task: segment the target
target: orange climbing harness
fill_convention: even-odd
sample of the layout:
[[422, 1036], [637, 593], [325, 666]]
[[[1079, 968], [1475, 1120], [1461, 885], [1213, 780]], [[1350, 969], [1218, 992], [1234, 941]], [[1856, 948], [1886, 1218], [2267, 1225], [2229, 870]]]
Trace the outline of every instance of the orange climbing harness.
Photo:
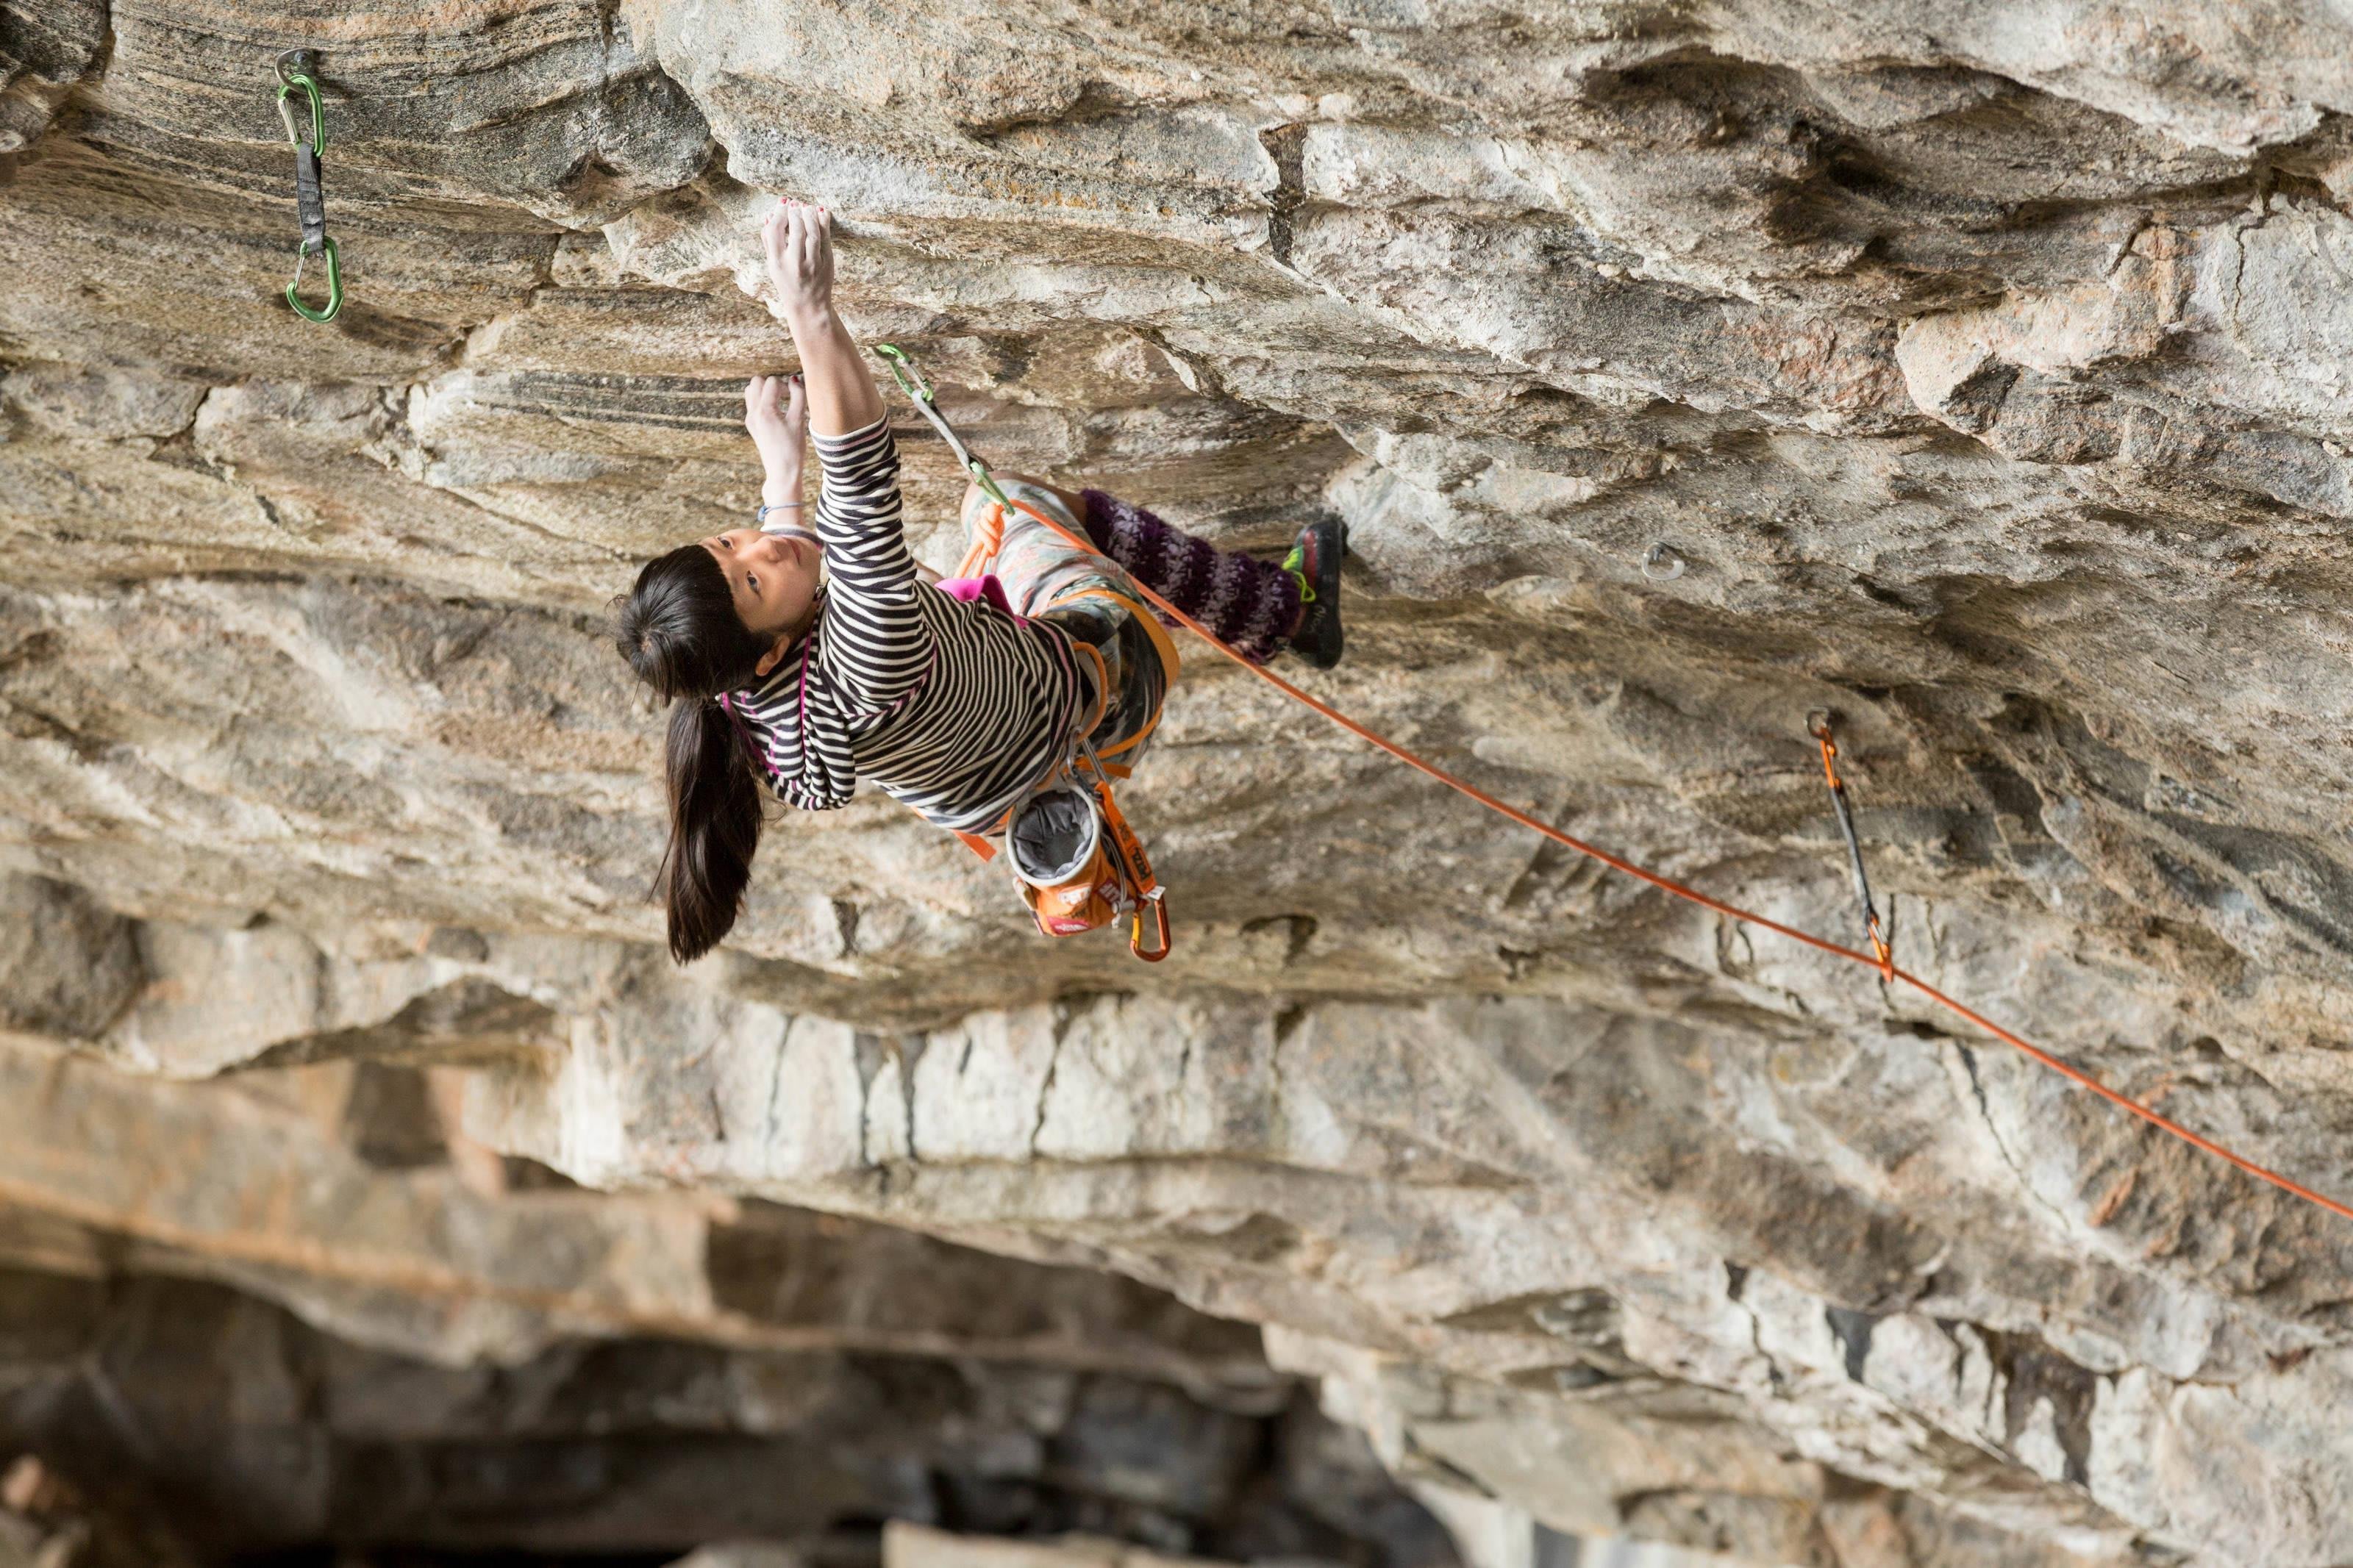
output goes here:
[[[1726, 918], [1770, 931], [1825, 953], [1873, 968], [1889, 983], [1903, 984], [2044, 1067], [2161, 1131], [2284, 1192], [2351, 1221], [2353, 1207], [2325, 1195], [2189, 1129], [2051, 1054], [1895, 964], [1874, 927], [1874, 952], [1863, 952], [1725, 901], [1568, 835], [1492, 795], [1363, 724], [1240, 653], [1162, 596], [1139, 583], [1138, 591], [1166, 616], [1199, 637], [1249, 672], [1353, 735], [1496, 814], [1588, 858]], [[948, 436], [952, 448], [992, 499], [1029, 515], [1077, 548], [1092, 549], [1092, 544], [1022, 501], [1007, 497], [950, 432], [925, 395], [917, 398], [917, 407]], [[886, 349], [895, 376], [905, 356]], [[1835, 786], [1838, 781], [1826, 742], [1826, 764]]]
[[[1166, 898], [1143, 846], [1118, 805], [1110, 781], [1129, 776], [1129, 765], [1110, 760], [1134, 752], [1156, 727], [1162, 712], [1158, 704], [1133, 733], [1098, 752], [1090, 739], [1109, 710], [1113, 694], [1102, 651], [1074, 638], [1069, 647], [1092, 664], [1097, 698], [1092, 712], [1076, 721], [1071, 752], [984, 834], [958, 831], [955, 836], [986, 862], [998, 852], [989, 835], [1002, 831], [1018, 890], [1043, 935], [1077, 936], [1127, 917], [1131, 952], [1147, 963], [1164, 961], [1173, 949]], [[875, 346], [896, 382], [994, 504], [978, 523], [955, 578], [976, 581], [1002, 551], [1007, 507], [1017, 507], [1079, 552], [1099, 555], [1094, 544], [1006, 494], [983, 462], [971, 454], [935, 404], [934, 389], [909, 356], [886, 342]], [[1161, 699], [1178, 676], [1179, 663], [1173, 640], [1140, 603], [1108, 587], [1087, 587], [1058, 598], [1040, 612], [1101, 598], [1129, 613], [1152, 642], [1165, 675]], [[1152, 943], [1145, 942], [1147, 913], [1153, 925]]]
[[[1151, 638], [1165, 674], [1161, 700], [1136, 730], [1099, 752], [1090, 739], [1109, 712], [1113, 695], [1108, 664], [1100, 649], [1072, 638], [1069, 647], [1092, 665], [1097, 696], [1091, 711], [1075, 722], [1075, 739], [1067, 756], [1010, 808], [990, 832], [1002, 831], [1018, 890], [1042, 935], [1079, 936], [1127, 917], [1131, 952], [1146, 963], [1160, 963], [1173, 951], [1166, 900], [1142, 844], [1117, 804], [1111, 780], [1130, 777], [1131, 766], [1112, 759], [1134, 752], [1155, 728], [1179, 666], [1173, 642], [1139, 603], [1107, 587], [1087, 587], [1063, 595], [1042, 608], [1040, 614], [1092, 599], [1104, 600], [1130, 615]], [[1008, 499], [993, 501], [957, 571], [957, 579], [975, 580], [990, 569], [1001, 551]], [[955, 836], [986, 862], [998, 853], [989, 836], [960, 831]], [[1145, 938], [1147, 912], [1155, 929], [1150, 945]], [[1067, 542], [1068, 531], [1048, 522]]]

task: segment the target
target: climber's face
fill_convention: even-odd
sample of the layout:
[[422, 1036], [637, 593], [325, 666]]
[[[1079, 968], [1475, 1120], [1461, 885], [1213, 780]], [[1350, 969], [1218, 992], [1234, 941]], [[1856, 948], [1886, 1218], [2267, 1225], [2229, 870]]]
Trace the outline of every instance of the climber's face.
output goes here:
[[815, 536], [804, 531], [766, 532], [745, 527], [699, 541], [716, 559], [727, 577], [738, 616], [750, 632], [764, 637], [785, 637], [800, 630], [815, 600], [822, 550]]

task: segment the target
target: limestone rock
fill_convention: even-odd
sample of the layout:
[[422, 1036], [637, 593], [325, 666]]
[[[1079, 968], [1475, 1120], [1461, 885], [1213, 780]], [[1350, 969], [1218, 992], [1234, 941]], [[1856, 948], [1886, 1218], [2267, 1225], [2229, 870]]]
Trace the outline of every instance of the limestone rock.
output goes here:
[[83, 889], [35, 878], [7, 879], [13, 917], [0, 931], [0, 973], [8, 983], [0, 998], [0, 1026], [69, 1039], [89, 1039], [116, 1022], [146, 978], [134, 923], [99, 905]]
[[[807, 1544], [789, 1563], [871, 1561], [873, 1519], [975, 1520], [1000, 1529], [1134, 1531], [1185, 1547], [1372, 1568], [1448, 1568], [1443, 1535], [1424, 1518], [1419, 1553], [1328, 1521], [1329, 1503], [1250, 1483], [1248, 1458], [1279, 1456], [1293, 1429], [1281, 1421], [1195, 1405], [1172, 1387], [1009, 1362], [807, 1348], [788, 1352], [649, 1339], [559, 1342], [508, 1368], [447, 1368], [321, 1335], [251, 1297], [167, 1278], [127, 1276], [101, 1284], [0, 1269], [0, 1449], [38, 1449], [80, 1492], [121, 1513], [169, 1521], [174, 1552], [111, 1561], [212, 1562], [336, 1541], [343, 1549], [446, 1558], [487, 1554], [670, 1553], [698, 1539], [762, 1537]], [[1217, 1467], [1208, 1489], [1178, 1495], [1118, 1461], [1161, 1447], [1182, 1426], [1189, 1456]], [[0, 1552], [26, 1536], [42, 1568], [98, 1561], [61, 1529], [23, 1531], [0, 1510]], [[12, 1331], [20, 1314], [69, 1312], [68, 1341], [46, 1356]], [[1360, 1474], [1379, 1485], [1378, 1465], [1361, 1450]], [[717, 1559], [775, 1564], [773, 1553]]]
[[1269, 1368], [1250, 1326], [1209, 1319], [1114, 1274], [1018, 1262], [838, 1217], [672, 1193], [619, 1196], [589, 1192], [521, 1161], [476, 1165], [431, 1073], [379, 1062], [244, 1073], [198, 1086], [130, 1075], [22, 1046], [0, 1046], [0, 1548], [43, 1568], [207, 1563], [332, 1542], [350, 1552], [659, 1553], [738, 1536], [792, 1542], [786, 1568], [842, 1568], [875, 1561], [874, 1521], [894, 1517], [1041, 1532], [1087, 1529], [1250, 1561], [1278, 1557], [1348, 1568], [1453, 1568], [1444, 1532], [1388, 1479], [1364, 1437], [1316, 1413], [1303, 1386]]
[[[1178, 955], [1145, 973], [1107, 944], [1039, 943], [997, 877], [882, 801], [770, 826], [750, 909], [727, 954], [673, 973], [644, 897], [661, 848], [654, 714], [602, 642], [601, 607], [652, 551], [742, 519], [758, 483], [737, 425], [741, 379], [786, 361], [754, 258], [754, 216], [787, 191], [836, 208], [846, 312], [920, 356], [973, 443], [999, 466], [1106, 484], [1225, 542], [1271, 545], [1317, 514], [1351, 525], [1351, 658], [1315, 690], [1568, 830], [1789, 923], [1852, 942], [1857, 921], [1805, 715], [1832, 711], [1901, 961], [2131, 1095], [2328, 1194], [2353, 1194], [2347, 643], [2353, 27], [2316, 1], [1893, 0], [1859, 15], [1806, 5], [1140, 4], [505, 0], [310, 11], [0, 4], [0, 982], [10, 1182], [47, 1216], [26, 1255], [82, 1256], [103, 1231], [347, 1337], [442, 1359], [540, 1355], [553, 1334], [772, 1333], [771, 1256], [708, 1205], [768, 1200], [918, 1230], [1030, 1262], [1113, 1271], [1252, 1324], [1401, 1475], [1532, 1551], [1541, 1527], [1822, 1565], [2325, 1563], [2353, 1558], [2347, 1226], [2143, 1129], [1865, 972], [1718, 921], [1504, 827], [1196, 657], [1129, 804], [1177, 899]], [[322, 329], [283, 308], [296, 232], [269, 60], [321, 50], [347, 310]], [[242, 1110], [273, 1160], [111, 1072], [342, 1086], [305, 1131]], [[1187, 1366], [1113, 1295], [1060, 1325], [991, 1301], [992, 1337]], [[902, 408], [914, 542], [944, 562], [961, 474]], [[509, 1162], [629, 1196], [494, 1189]], [[496, 1285], [471, 1306], [384, 1289], [420, 1276]], [[826, 1310], [923, 1336], [853, 1291]], [[258, 1247], [239, 1201], [277, 1205], [276, 1250]]]

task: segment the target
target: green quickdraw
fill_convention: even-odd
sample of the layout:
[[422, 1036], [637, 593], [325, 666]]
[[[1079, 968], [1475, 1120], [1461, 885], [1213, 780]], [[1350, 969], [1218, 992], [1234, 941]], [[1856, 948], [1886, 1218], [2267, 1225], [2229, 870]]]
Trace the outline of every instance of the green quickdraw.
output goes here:
[[[277, 96], [278, 110], [295, 151], [297, 207], [302, 234], [294, 279], [285, 289], [286, 300], [295, 312], [312, 322], [331, 322], [339, 313], [344, 301], [338, 248], [326, 231], [321, 157], [327, 141], [315, 54], [304, 48], [280, 54], [274, 67], [280, 85]], [[312, 309], [298, 293], [307, 260], [313, 255], [324, 256], [329, 294], [324, 309]], [[291, 98], [298, 90], [307, 99], [311, 136], [304, 140], [301, 115]]]
[[899, 387], [942, 437], [962, 467], [987, 496], [1002, 507], [1012, 503], [991, 476], [986, 465], [969, 451], [936, 407], [933, 385], [905, 353], [891, 343], [875, 344], [873, 352], [884, 361]]

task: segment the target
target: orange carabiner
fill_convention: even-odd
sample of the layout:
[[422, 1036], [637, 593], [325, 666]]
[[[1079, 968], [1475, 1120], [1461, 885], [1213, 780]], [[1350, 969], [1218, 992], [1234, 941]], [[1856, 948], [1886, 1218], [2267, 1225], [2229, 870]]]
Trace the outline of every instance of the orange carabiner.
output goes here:
[[1808, 731], [1820, 743], [1822, 763], [1829, 788], [1835, 792], [1844, 788], [1834, 763], [1838, 753], [1827, 714], [1809, 714]]
[[[1155, 889], [1151, 895], [1140, 900], [1132, 920], [1131, 950], [1134, 956], [1146, 963], [1157, 963], [1166, 960], [1173, 947], [1164, 892]], [[1142, 946], [1144, 910], [1145, 904], [1153, 910], [1156, 926], [1157, 947], [1148, 952]]]

